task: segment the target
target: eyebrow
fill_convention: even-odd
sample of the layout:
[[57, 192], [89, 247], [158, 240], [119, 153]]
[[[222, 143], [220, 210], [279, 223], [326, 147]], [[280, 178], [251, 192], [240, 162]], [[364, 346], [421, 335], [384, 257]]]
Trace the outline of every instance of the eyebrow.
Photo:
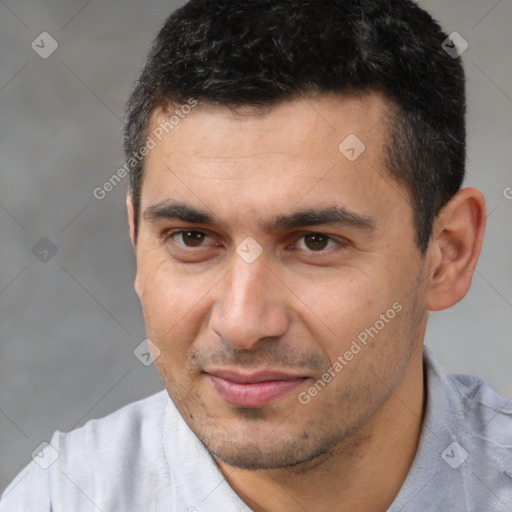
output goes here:
[[[310, 208], [300, 210], [287, 214], [280, 214], [273, 217], [259, 225], [262, 230], [269, 233], [285, 229], [294, 229], [307, 226], [320, 225], [335, 225], [370, 230], [375, 229], [375, 222], [372, 218], [352, 212], [342, 207], [332, 206], [318, 209]], [[144, 211], [143, 218], [151, 223], [163, 219], [175, 219], [194, 224], [220, 225], [225, 223], [213, 214], [205, 210], [199, 209], [186, 203], [165, 201], [148, 206]]]

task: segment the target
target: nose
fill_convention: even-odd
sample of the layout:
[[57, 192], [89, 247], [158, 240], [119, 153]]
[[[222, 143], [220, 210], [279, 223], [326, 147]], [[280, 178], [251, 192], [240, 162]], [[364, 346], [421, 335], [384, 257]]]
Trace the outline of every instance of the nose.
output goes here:
[[289, 314], [287, 310], [286, 287], [269, 267], [263, 255], [250, 264], [235, 254], [232, 268], [216, 289], [216, 295], [209, 322], [210, 329], [234, 349], [245, 350], [254, 350], [260, 340], [282, 337], [287, 330], [289, 325]]

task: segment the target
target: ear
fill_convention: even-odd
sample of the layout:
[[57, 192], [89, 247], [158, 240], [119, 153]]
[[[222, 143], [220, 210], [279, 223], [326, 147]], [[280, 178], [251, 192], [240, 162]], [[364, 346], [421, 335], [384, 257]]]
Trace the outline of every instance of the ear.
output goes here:
[[445, 309], [459, 302], [469, 290], [482, 245], [486, 221], [486, 210], [484, 197], [476, 188], [465, 188], [456, 193], [441, 211], [434, 222], [432, 238], [429, 244], [428, 251], [429, 263], [426, 296], [426, 309], [433, 311]]
[[126, 200], [127, 212], [129, 231], [129, 237], [135, 249], [135, 231], [134, 224], [135, 226], [134, 219], [135, 219], [134, 215], [134, 211], [132, 197], [129, 191], [128, 191]]
[[[127, 209], [129, 232], [130, 239], [135, 250], [136, 249], [135, 236], [135, 228], [134, 215], [135, 215], [132, 198], [130, 192], [128, 192], [126, 201]], [[137, 271], [134, 286], [136, 292], [140, 299], [140, 281], [139, 277], [138, 266], [137, 267]]]

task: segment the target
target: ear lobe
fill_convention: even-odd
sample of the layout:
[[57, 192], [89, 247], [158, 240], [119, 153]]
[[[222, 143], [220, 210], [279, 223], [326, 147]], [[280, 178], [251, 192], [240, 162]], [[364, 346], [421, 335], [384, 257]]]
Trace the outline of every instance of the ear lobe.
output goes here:
[[469, 289], [475, 269], [481, 250], [486, 221], [486, 214], [485, 201], [482, 194], [475, 188], [466, 188], [460, 190], [445, 206], [435, 220], [432, 238], [428, 250], [428, 255], [430, 262], [428, 284], [426, 294], [426, 309], [433, 311], [445, 309], [459, 302], [466, 294]]

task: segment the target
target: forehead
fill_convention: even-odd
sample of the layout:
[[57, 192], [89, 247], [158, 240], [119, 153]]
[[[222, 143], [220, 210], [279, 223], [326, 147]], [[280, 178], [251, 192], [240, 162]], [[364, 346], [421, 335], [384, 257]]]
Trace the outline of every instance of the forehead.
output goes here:
[[386, 174], [384, 153], [388, 129], [387, 115], [392, 105], [379, 92], [360, 95], [325, 95], [314, 98], [306, 97], [281, 103], [260, 113], [249, 107], [235, 111], [219, 106], [199, 105], [186, 115], [176, 116], [171, 127], [168, 120], [181, 108], [177, 105], [167, 111], [157, 110], [151, 116], [148, 133], [157, 143], [147, 156], [141, 197], [143, 207], [174, 198], [215, 211], [219, 217], [245, 212], [255, 218], [260, 212], [275, 213], [276, 208], [289, 209], [300, 202], [302, 207], [339, 206], [372, 218], [378, 213], [379, 201], [395, 200], [400, 186], [382, 177]]
[[[185, 151], [192, 156], [222, 159], [250, 157], [255, 148], [272, 153], [278, 153], [285, 148], [289, 157], [338, 147], [339, 143], [352, 134], [363, 140], [367, 148], [377, 150], [377, 146], [382, 144], [387, 130], [386, 115], [391, 110], [391, 103], [384, 95], [375, 92], [364, 94], [326, 94], [313, 97], [304, 96], [298, 99], [288, 100], [262, 110], [249, 106], [243, 106], [235, 109], [214, 105], [201, 105], [177, 119], [174, 113], [180, 110], [179, 104], [167, 110], [157, 109], [152, 113], [149, 123], [149, 134], [165, 126], [171, 116], [178, 122], [161, 135], [168, 140], [169, 147], [181, 152]], [[171, 134], [175, 137], [165, 137]]]

